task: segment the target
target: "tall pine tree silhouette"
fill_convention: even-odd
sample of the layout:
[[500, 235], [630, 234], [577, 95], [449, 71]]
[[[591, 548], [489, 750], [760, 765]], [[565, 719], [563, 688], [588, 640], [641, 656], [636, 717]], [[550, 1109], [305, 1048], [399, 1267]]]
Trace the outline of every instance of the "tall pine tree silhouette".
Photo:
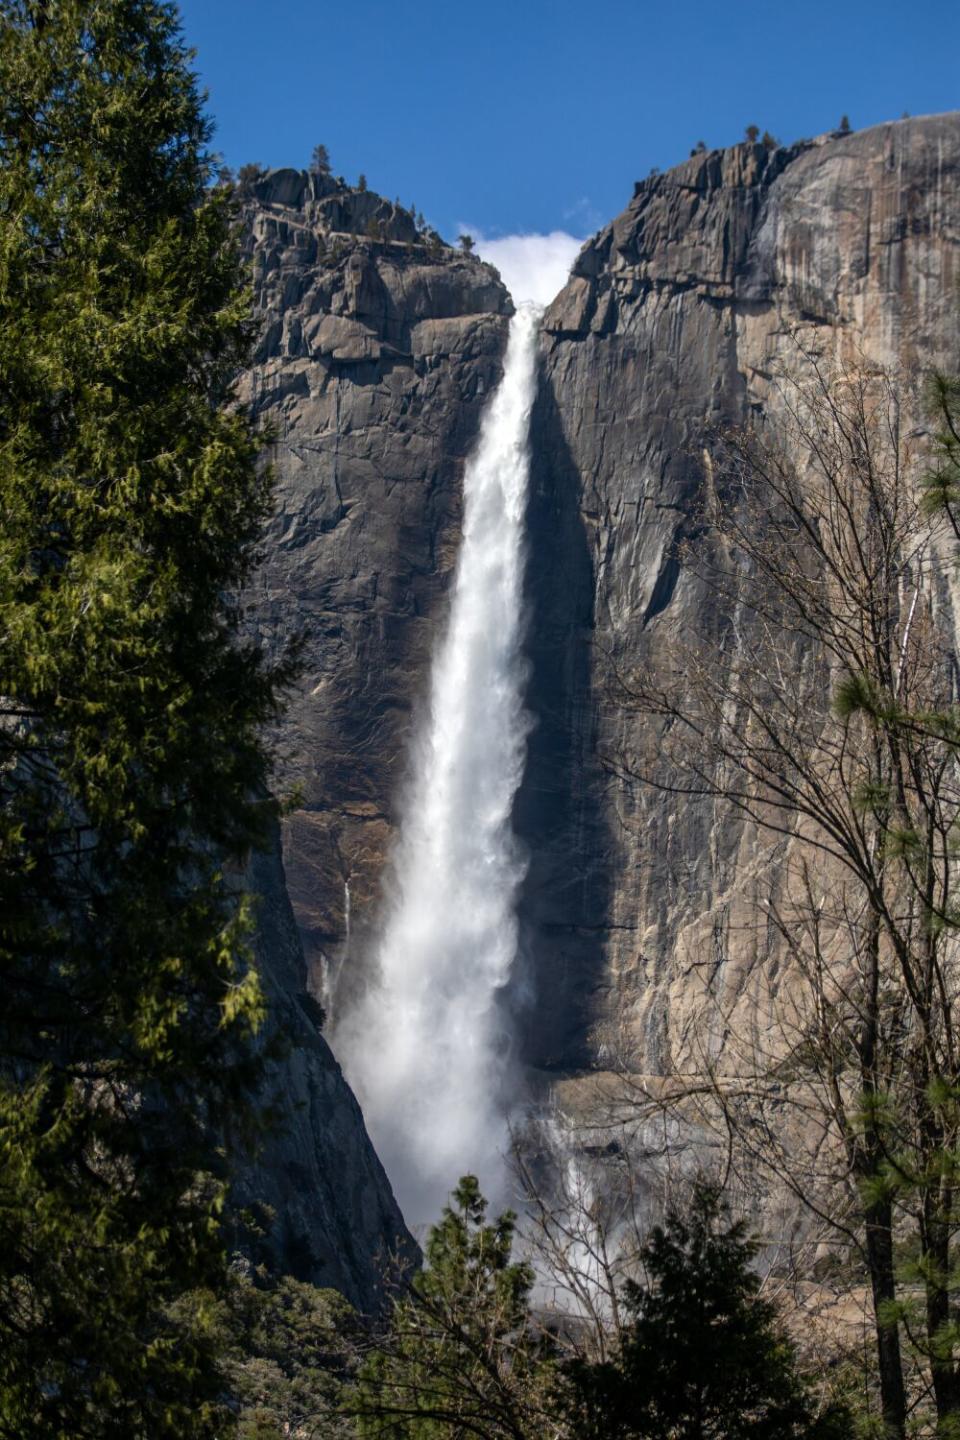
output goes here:
[[165, 1322], [166, 1304], [196, 1285], [217, 1292], [225, 1271], [217, 1224], [225, 1184], [211, 1172], [210, 1130], [239, 1114], [256, 1066], [249, 1043], [262, 1000], [247, 945], [252, 912], [238, 885], [238, 861], [260, 837], [266, 764], [259, 728], [275, 710], [278, 676], [242, 636], [235, 602], [270, 498], [250, 420], [233, 405], [232, 381], [248, 350], [248, 308], [227, 193], [215, 188], [207, 122], [173, 6], [159, 0], [4, 0], [0, 9], [0, 806], [0, 1437], [225, 1435], [217, 1415], [220, 1384], [201, 1306], [187, 1328]]

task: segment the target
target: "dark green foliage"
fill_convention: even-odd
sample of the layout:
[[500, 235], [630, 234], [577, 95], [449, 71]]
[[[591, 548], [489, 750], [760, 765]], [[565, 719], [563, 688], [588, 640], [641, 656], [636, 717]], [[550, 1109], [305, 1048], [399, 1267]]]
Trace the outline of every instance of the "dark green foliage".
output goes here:
[[697, 1189], [688, 1218], [672, 1213], [664, 1226], [654, 1230], [644, 1252], [647, 1284], [630, 1283], [624, 1296], [631, 1316], [616, 1359], [605, 1363], [572, 1362], [568, 1367], [571, 1431], [583, 1440], [747, 1440], [842, 1437], [850, 1429], [843, 1412], [833, 1411], [817, 1419], [811, 1396], [797, 1372], [793, 1348], [779, 1327], [775, 1307], [761, 1298], [759, 1280], [750, 1266], [756, 1252], [741, 1223], [729, 1224], [716, 1191], [705, 1186]]
[[328, 175], [332, 169], [328, 149], [324, 144], [317, 144], [314, 148], [312, 153], [310, 167], [311, 172], [323, 175]]
[[848, 116], [845, 114], [841, 116], [839, 127], [840, 132], [844, 134], [850, 133], [851, 129], [850, 121]]
[[229, 1392], [239, 1413], [239, 1440], [279, 1440], [287, 1435], [314, 1434], [329, 1437], [353, 1434], [351, 1423], [338, 1414], [342, 1388], [356, 1366], [363, 1335], [359, 1320], [343, 1297], [334, 1291], [322, 1290], [288, 1277], [272, 1277], [263, 1272], [252, 1273], [241, 1261], [233, 1276], [228, 1301], [219, 1310], [218, 1327]]
[[957, 517], [960, 504], [960, 379], [936, 373], [930, 379], [928, 387], [928, 408], [935, 426], [932, 450], [932, 463], [923, 477], [925, 511], [930, 514], [946, 513], [956, 535], [960, 539], [960, 524]]
[[515, 1217], [508, 1211], [491, 1224], [486, 1219], [486, 1203], [473, 1176], [464, 1176], [440, 1222], [432, 1228], [426, 1247], [426, 1266], [396, 1300], [388, 1333], [362, 1369], [360, 1385], [346, 1408], [356, 1417], [361, 1436], [409, 1440], [434, 1440], [471, 1435], [487, 1440], [531, 1438], [543, 1434], [553, 1373], [551, 1346], [530, 1316], [529, 1299], [534, 1277], [530, 1265], [512, 1259]]
[[265, 169], [259, 162], [249, 162], [241, 166], [237, 174], [237, 184], [243, 190], [247, 189], [263, 177], [266, 173]]
[[475, 246], [475, 241], [473, 237], [466, 233], [459, 235], [459, 245], [462, 251], [466, 254], [472, 254]]
[[261, 835], [266, 764], [259, 730], [274, 711], [278, 678], [240, 635], [236, 594], [269, 503], [268, 483], [257, 472], [258, 441], [246, 416], [232, 407], [232, 379], [248, 351], [247, 300], [232, 234], [231, 200], [206, 149], [209, 132], [172, 6], [157, 0], [3, 0], [0, 7], [0, 787], [0, 1437], [184, 1437], [215, 1432], [220, 1391], [208, 1307], [198, 1303], [175, 1334], [163, 1306], [196, 1285], [217, 1291], [225, 1266], [217, 1231], [224, 1183], [210, 1176], [210, 1131], [235, 1116], [256, 1070], [248, 1048], [262, 1005], [247, 946], [252, 911], [240, 892], [238, 862]]
[[759, 138], [760, 131], [758, 126], [751, 124], [746, 127], [745, 132], [745, 137], [748, 143], [755, 144]]

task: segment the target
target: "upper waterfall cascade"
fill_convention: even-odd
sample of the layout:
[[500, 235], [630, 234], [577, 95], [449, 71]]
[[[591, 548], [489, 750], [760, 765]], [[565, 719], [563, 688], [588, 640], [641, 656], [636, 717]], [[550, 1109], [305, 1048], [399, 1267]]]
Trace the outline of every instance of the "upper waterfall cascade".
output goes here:
[[504, 1193], [509, 1037], [498, 1000], [517, 955], [516, 896], [526, 867], [510, 826], [513, 801], [522, 777], [530, 721], [523, 704], [525, 669], [522, 652], [524, 529], [529, 470], [529, 417], [535, 394], [539, 308], [523, 304], [512, 319], [502, 379], [487, 406], [477, 447], [465, 470], [463, 532], [449, 617], [432, 669], [428, 712], [415, 744], [411, 779], [390, 874], [384, 929], [373, 973], [361, 998], [338, 1023], [335, 1044], [408, 1223], [416, 1225], [435, 1219], [462, 1172], [473, 1172], [494, 1201]]

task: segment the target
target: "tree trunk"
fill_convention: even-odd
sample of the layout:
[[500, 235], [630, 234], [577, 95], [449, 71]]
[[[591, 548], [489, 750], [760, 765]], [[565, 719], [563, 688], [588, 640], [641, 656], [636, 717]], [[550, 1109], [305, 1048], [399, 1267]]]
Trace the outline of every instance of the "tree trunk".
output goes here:
[[949, 1259], [950, 1228], [938, 1195], [931, 1190], [925, 1193], [921, 1226], [921, 1245], [924, 1268], [927, 1340], [939, 1433], [954, 1435], [960, 1408], [960, 1383], [954, 1361], [952, 1344], [945, 1338], [950, 1324]]
[[898, 1322], [885, 1319], [884, 1310], [896, 1301], [892, 1236], [892, 1208], [890, 1200], [885, 1199], [867, 1209], [865, 1216], [865, 1236], [867, 1261], [870, 1275], [875, 1322], [882, 1417], [886, 1436], [891, 1440], [903, 1440], [906, 1427], [906, 1399]]

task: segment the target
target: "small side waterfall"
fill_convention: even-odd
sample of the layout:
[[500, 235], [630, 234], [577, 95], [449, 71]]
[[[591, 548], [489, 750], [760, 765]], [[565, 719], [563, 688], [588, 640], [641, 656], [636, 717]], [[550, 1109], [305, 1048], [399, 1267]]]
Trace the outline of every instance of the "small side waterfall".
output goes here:
[[509, 823], [513, 801], [521, 779], [529, 721], [523, 707], [522, 611], [524, 522], [529, 472], [529, 418], [536, 387], [537, 307], [524, 304], [512, 319], [502, 380], [487, 407], [478, 444], [465, 472], [463, 534], [447, 628], [433, 662], [428, 720], [418, 741], [392, 873], [378, 968], [363, 996], [337, 1026], [335, 1044], [409, 1225], [434, 1220], [461, 1173], [475, 1172], [493, 1202], [504, 1197], [509, 1040], [497, 1005], [517, 952], [516, 894], [525, 869]]

